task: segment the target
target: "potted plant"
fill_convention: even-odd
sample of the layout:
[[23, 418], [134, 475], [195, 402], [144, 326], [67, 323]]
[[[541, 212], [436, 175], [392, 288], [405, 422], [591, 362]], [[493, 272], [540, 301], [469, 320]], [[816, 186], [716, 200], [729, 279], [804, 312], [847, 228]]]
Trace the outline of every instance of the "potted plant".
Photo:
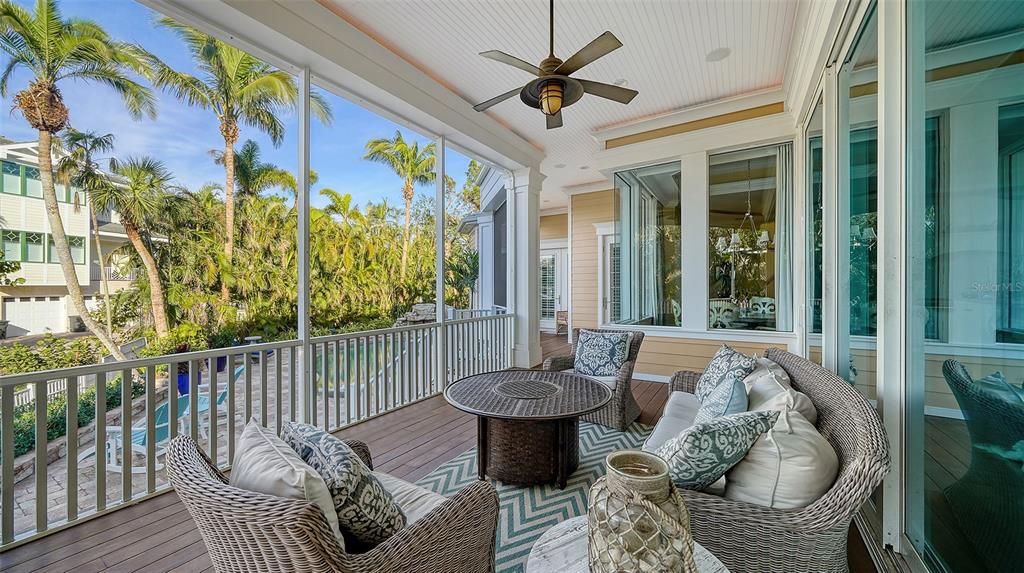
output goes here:
[[[225, 327], [209, 336], [208, 341], [208, 347], [212, 349], [226, 348], [240, 345], [237, 331], [232, 327]], [[225, 371], [227, 362], [227, 356], [218, 356], [216, 359], [216, 371], [220, 373]]]

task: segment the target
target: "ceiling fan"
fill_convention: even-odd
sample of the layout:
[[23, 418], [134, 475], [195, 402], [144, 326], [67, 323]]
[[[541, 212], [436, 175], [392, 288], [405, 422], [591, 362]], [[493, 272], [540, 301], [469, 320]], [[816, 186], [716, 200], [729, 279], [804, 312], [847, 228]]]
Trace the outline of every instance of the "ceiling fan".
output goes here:
[[554, 0], [549, 1], [550, 16], [549, 55], [537, 66], [503, 52], [495, 50], [481, 52], [480, 55], [515, 67], [537, 76], [521, 88], [517, 88], [474, 106], [475, 111], [481, 112], [518, 94], [526, 105], [539, 109], [546, 115], [547, 130], [563, 126], [561, 110], [575, 103], [586, 93], [621, 103], [628, 104], [639, 92], [614, 85], [569, 77], [576, 71], [622, 46], [621, 42], [610, 31], [606, 31], [565, 61], [554, 56]]

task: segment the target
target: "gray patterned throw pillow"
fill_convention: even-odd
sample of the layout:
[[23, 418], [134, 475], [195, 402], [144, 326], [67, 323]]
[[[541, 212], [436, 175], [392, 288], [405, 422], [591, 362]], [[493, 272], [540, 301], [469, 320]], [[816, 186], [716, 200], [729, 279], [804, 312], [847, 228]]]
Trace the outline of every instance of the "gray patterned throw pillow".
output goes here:
[[368, 549], [382, 542], [406, 526], [406, 517], [391, 495], [351, 448], [338, 438], [316, 427], [296, 422], [285, 422], [281, 437], [303, 460], [319, 473], [326, 483], [338, 515], [339, 526], [346, 539], [346, 544]]
[[590, 376], [615, 376], [628, 357], [629, 345], [631, 337], [629, 333], [590, 331], [581, 329], [577, 343], [574, 365], [575, 373]]
[[779, 411], [755, 411], [722, 416], [701, 424], [696, 424], [684, 430], [659, 447], [655, 453], [667, 461], [672, 480], [681, 489], [703, 490], [715, 482], [744, 457], [759, 437], [773, 427], [779, 415]]
[[721, 416], [747, 412], [748, 400], [745, 383], [740, 378], [731, 382], [722, 383], [711, 391], [701, 405], [694, 419], [694, 424], [699, 424]]
[[756, 368], [756, 359], [736, 351], [723, 344], [706, 368], [696, 384], [695, 394], [700, 401], [704, 402], [710, 393], [721, 384], [737, 380], [741, 381]]

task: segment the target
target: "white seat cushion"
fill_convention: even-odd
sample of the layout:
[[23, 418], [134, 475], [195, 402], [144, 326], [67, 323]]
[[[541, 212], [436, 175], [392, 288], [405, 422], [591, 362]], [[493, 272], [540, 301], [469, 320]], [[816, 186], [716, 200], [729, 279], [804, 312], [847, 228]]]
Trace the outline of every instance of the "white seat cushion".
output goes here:
[[[587, 376], [604, 384], [614, 391], [616, 384], [616, 376], [591, 376]], [[575, 369], [573, 368], [562, 370], [562, 372], [572, 373], [575, 373]]]
[[774, 362], [764, 358], [757, 358], [756, 369], [742, 380], [747, 390], [748, 400], [747, 411], [755, 411], [774, 410], [782, 412], [788, 407], [798, 412], [813, 425], [817, 423], [817, 416], [816, 409], [808, 396], [792, 388], [791, 381], [788, 374], [783, 368]]
[[773, 429], [758, 439], [744, 458], [728, 472], [725, 497], [732, 500], [743, 501], [777, 509], [802, 508], [814, 502], [832, 486], [837, 475], [839, 464], [836, 452], [825, 438], [799, 412], [787, 408], [780, 416]]
[[387, 474], [376, 471], [372, 473], [392, 496], [395, 502], [402, 510], [406, 517], [407, 526], [424, 517], [437, 507], [446, 501], [445, 497], [423, 488]]
[[291, 499], [305, 500], [314, 503], [324, 514], [328, 525], [340, 544], [344, 547], [344, 540], [340, 531], [336, 510], [329, 490], [324, 479], [282, 440], [275, 435], [274, 431], [260, 426], [253, 418], [245, 427], [238, 440], [229, 480], [231, 486], [250, 491]]
[[666, 404], [662, 415], [651, 434], [643, 445], [643, 450], [652, 452], [671, 438], [692, 425], [701, 404], [695, 395], [683, 392], [672, 392]]

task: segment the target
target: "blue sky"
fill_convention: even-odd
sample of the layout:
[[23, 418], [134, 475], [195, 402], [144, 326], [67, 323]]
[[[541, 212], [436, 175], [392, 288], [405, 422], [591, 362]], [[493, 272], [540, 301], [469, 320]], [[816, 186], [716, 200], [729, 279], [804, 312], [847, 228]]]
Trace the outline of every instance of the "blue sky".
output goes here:
[[[176, 174], [179, 183], [194, 189], [208, 182], [223, 182], [223, 167], [214, 164], [209, 152], [224, 147], [213, 112], [186, 106], [167, 94], [157, 91], [158, 113], [156, 120], [132, 120], [113, 90], [100, 85], [65, 81], [60, 86], [71, 113], [71, 123], [76, 129], [116, 135], [117, 157], [148, 155], [161, 159]], [[331, 93], [325, 92], [335, 118], [329, 127], [314, 121], [311, 130], [311, 166], [320, 176], [319, 182], [313, 190], [313, 206], [320, 206], [324, 203], [316, 192], [320, 187], [330, 187], [338, 191], [351, 193], [358, 204], [385, 199], [394, 206], [401, 205], [401, 182], [387, 167], [362, 160], [364, 145], [369, 139], [392, 136], [400, 128], [407, 139], [419, 140], [424, 146], [429, 140]], [[176, 69], [190, 73], [196, 72], [184, 45], [173, 33], [156, 25], [157, 13], [131, 0], [61, 0], [63, 16], [92, 19], [118, 40], [138, 43]], [[287, 112], [285, 140], [276, 149], [266, 135], [243, 125], [239, 144], [251, 138], [259, 144], [264, 160], [294, 171], [297, 164], [297, 120], [294, 112]], [[13, 95], [27, 85], [31, 77], [22, 69], [11, 79], [8, 96], [0, 100], [0, 135], [19, 141], [34, 140], [37, 136], [17, 112], [11, 112]], [[461, 186], [469, 159], [450, 149], [447, 158], [447, 173]], [[33, 0], [14, 0], [32, 10]], [[417, 193], [434, 193], [431, 187], [417, 189]]]

